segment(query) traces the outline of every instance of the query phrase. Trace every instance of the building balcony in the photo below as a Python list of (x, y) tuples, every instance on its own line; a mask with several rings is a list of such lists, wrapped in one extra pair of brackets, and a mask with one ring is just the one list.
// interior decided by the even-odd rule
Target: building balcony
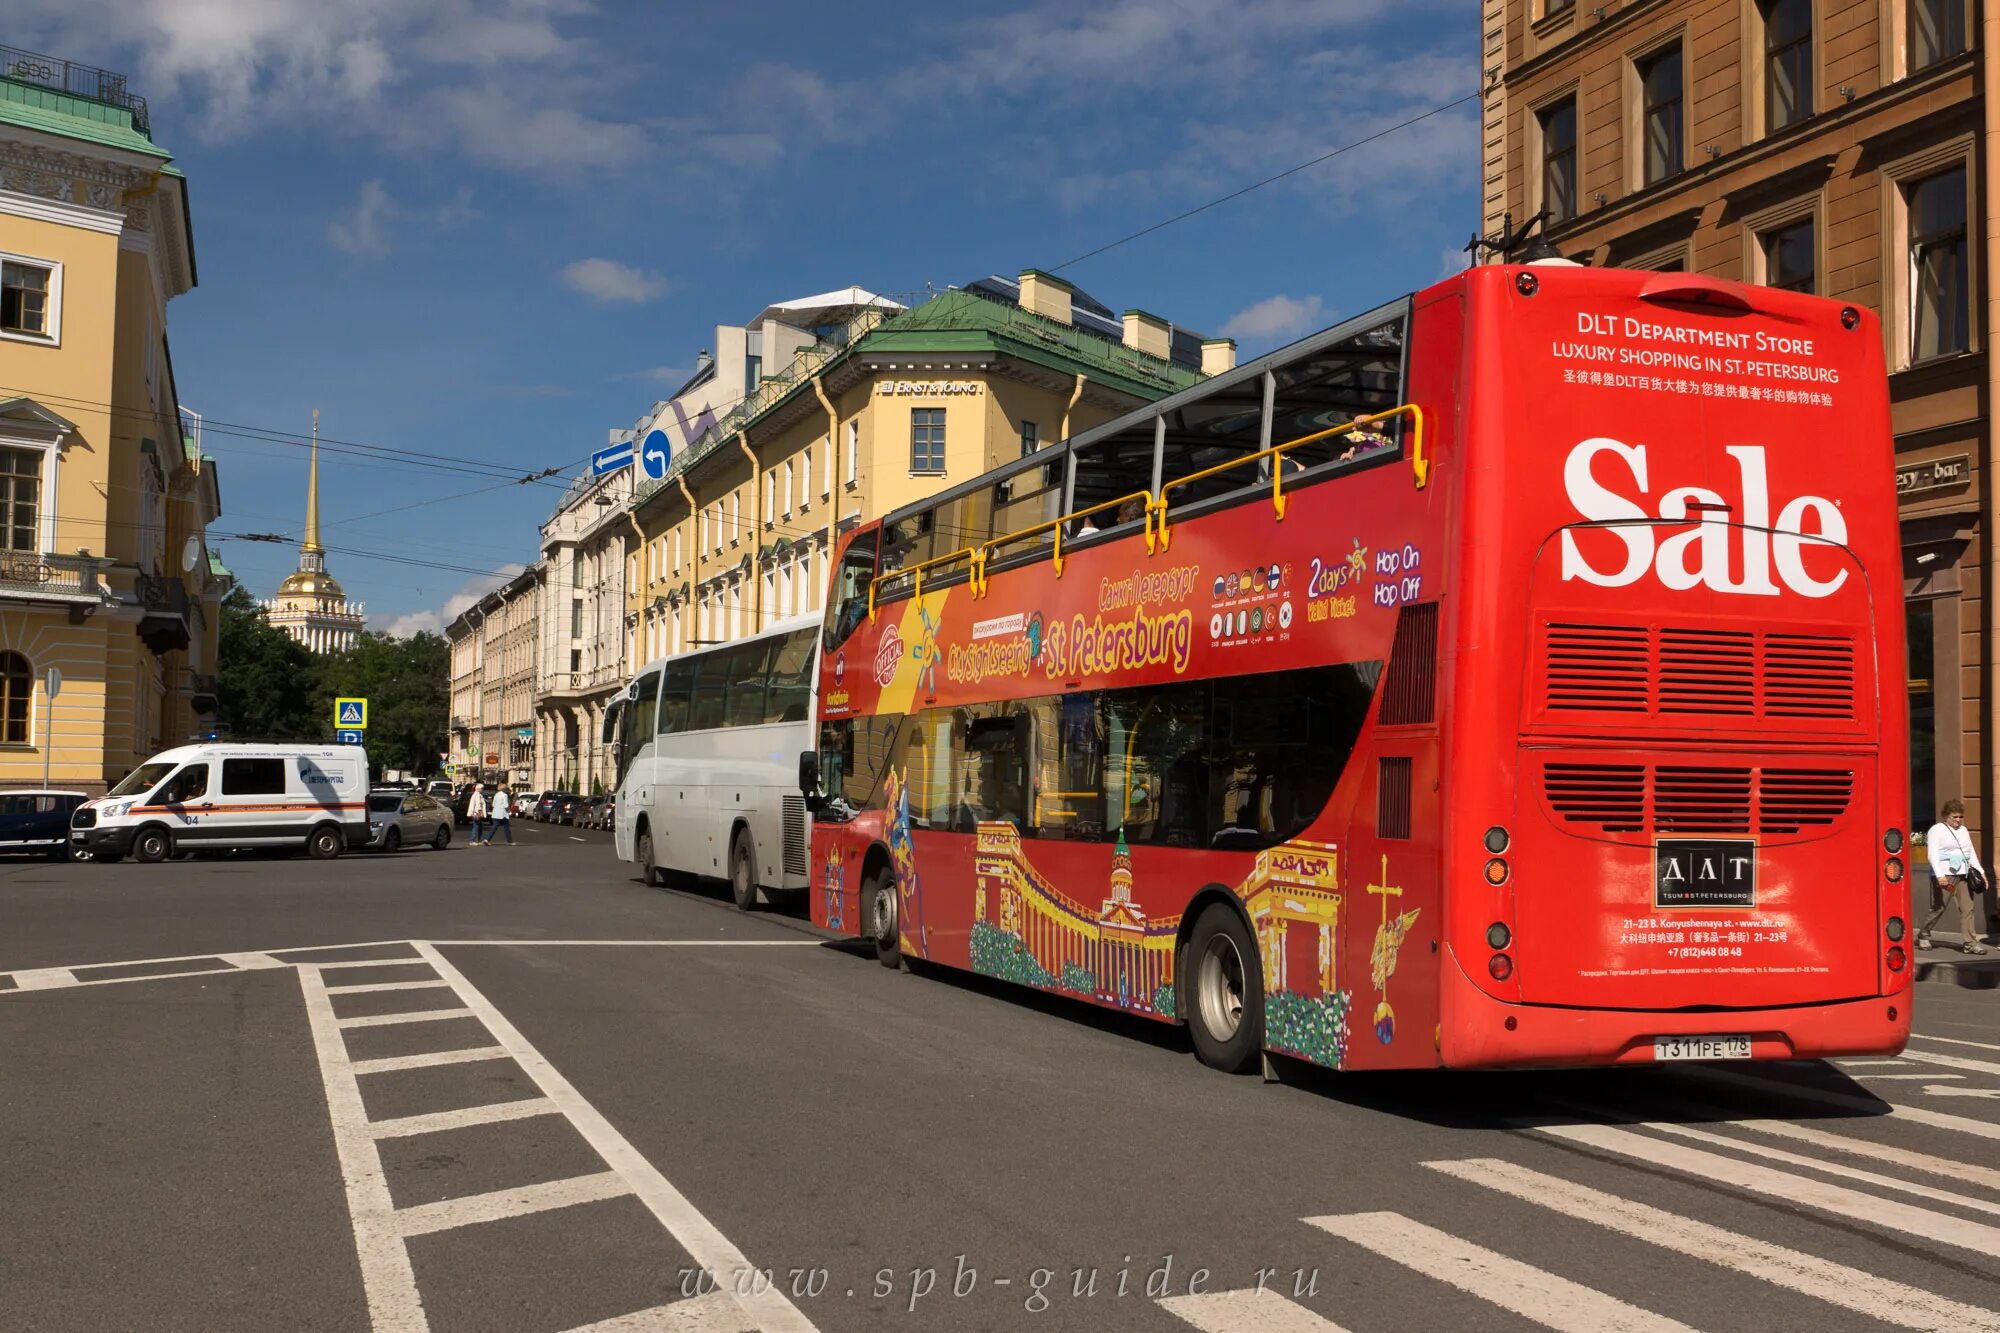
[(138, 629), (139, 637), (155, 655), (186, 649), (192, 641), (190, 602), (185, 585), (179, 579), (141, 573), (136, 579), (135, 588), (142, 613)]
[(198, 673), (191, 670), (183, 670), (180, 677), (180, 687), (187, 694), (191, 708), (198, 713), (215, 713), (219, 707), (219, 682), (215, 676)]
[(133, 128), (150, 139), (149, 113), (145, 99), (127, 91), (126, 75), (11, 47), (0, 46), (0, 77), (124, 110), (130, 114)]
[(0, 551), (0, 600), (38, 602), (94, 608), (104, 603), (103, 587), (98, 574), (103, 562), (93, 558), (31, 552)]

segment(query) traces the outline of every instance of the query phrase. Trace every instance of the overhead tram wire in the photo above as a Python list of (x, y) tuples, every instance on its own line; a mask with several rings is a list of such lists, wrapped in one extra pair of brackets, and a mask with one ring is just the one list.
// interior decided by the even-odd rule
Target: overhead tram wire
[(1241, 197), (1460, 106), (1479, 101), (1482, 94), (1474, 92), (1447, 103), (1441, 104), (1393, 125), (1218, 197), (1055, 265), (1051, 272), (1059, 272)]

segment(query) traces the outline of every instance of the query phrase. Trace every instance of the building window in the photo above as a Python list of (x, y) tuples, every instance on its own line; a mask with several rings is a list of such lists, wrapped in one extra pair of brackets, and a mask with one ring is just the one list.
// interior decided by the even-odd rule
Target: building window
[(744, 395), (748, 397), (756, 392), (762, 379), (762, 332), (750, 332), (746, 336), (745, 382)]
[(582, 550), (578, 548), (573, 548), (572, 557), (572, 587), (582, 586), (584, 579), (584, 558)]
[(35, 553), (41, 549), (39, 533), (39, 501), (43, 454), (36, 450), (0, 448), (0, 549)]
[(570, 670), (573, 675), (580, 673), (582, 669), (582, 661), (583, 653), (581, 649), (572, 649), (570, 656)]
[(1908, 11), (1908, 68), (1914, 73), (1966, 51), (1966, 0), (1910, 0)]
[(821, 494), (823, 498), (830, 496), (833, 483), (833, 447), (831, 435), (825, 438), (822, 456)]
[(1964, 166), (1910, 184), (1907, 196), (1910, 236), (1909, 256), (1911, 296), (1912, 362), (1917, 362), (1969, 350), (1969, 283), (1967, 265), (1967, 180)]
[(792, 511), (795, 474), (793, 463), (788, 460), (783, 466), (783, 512), (788, 518)]
[(1546, 0), (1544, 7), (1544, 17), (1550, 17), (1570, 11), (1574, 5), (1574, 0)]
[(1813, 111), (1812, 0), (1759, 0), (1765, 27), (1765, 105), (1768, 132), (1775, 132), (1808, 117)]
[(1760, 239), (1765, 260), (1764, 285), (1774, 288), (1812, 294), (1815, 287), (1815, 223), (1810, 217), (1766, 233)]
[(764, 521), (767, 527), (774, 525), (776, 510), (775, 505), (778, 480), (778, 470), (774, 467), (766, 472), (764, 480), (765, 484), (765, 506)]
[(571, 638), (582, 638), (584, 629), (584, 601), (580, 598), (572, 598)]
[(739, 540), (741, 533), (740, 510), (740, 496), (738, 492), (732, 491), (729, 498), (729, 511), (730, 519), (729, 534), (732, 545)]
[(1032, 421), (1022, 421), (1020, 428), (1020, 454), (1024, 457), (1037, 452), (1039, 448), (1039, 424)]
[(945, 410), (941, 408), (912, 408), (912, 440), (910, 470), (914, 473), (943, 473), (945, 469)]
[(1677, 43), (1646, 58), (1637, 65), (1642, 94), (1642, 114), (1644, 141), (1644, 183), (1651, 186), (1683, 170), (1683, 66), (1681, 46)]
[(1549, 211), (1549, 224), (1558, 224), (1575, 217), (1577, 209), (1576, 105), (1574, 99), (1569, 99), (1543, 110), (1539, 116), (1542, 144), (1542, 207)]
[(26, 658), (17, 652), (0, 652), (0, 741), (9, 744), (30, 744), (30, 712), (33, 690), (33, 673)]
[(799, 506), (802, 511), (809, 506), (812, 465), (812, 452), (810, 446), (802, 452), (799, 477)]
[(858, 456), (858, 422), (851, 420), (846, 423), (845, 458), (845, 484), (849, 487), (856, 485)]
[(53, 339), (56, 331), (54, 304), (58, 270), (54, 266), (20, 259), (8, 258), (0, 262), (0, 332), (37, 339)]

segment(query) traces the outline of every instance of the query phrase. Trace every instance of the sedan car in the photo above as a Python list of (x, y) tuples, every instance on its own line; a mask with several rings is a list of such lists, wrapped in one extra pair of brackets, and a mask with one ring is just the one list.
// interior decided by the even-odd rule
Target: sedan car
[(69, 856), (70, 841), (69, 828), (73, 813), (87, 798), (82, 792), (36, 789), (0, 793), (0, 853), (26, 853), (44, 855), (60, 860)]
[(428, 796), (414, 791), (376, 790), (368, 796), (369, 848), (393, 853), (405, 845), (415, 846), (427, 844), (437, 850), (443, 850), (450, 844), (454, 817), (452, 810)]

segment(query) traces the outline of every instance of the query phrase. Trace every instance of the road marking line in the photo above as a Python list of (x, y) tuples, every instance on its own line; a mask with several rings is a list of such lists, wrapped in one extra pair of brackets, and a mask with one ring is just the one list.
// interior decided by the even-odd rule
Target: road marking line
[(434, 1021), (474, 1016), (471, 1010), (466, 1008), (452, 1008), (376, 1015), (368, 1015), (337, 1019), (337, 1024), (341, 1029), (393, 1025), (417, 1022)]
[(2000, 1051), (2000, 1044), (1996, 1044), (1924, 1034), (1910, 1033), (1911, 1039), (1966, 1046), (1995, 1051)]
[[(630, 1188), (699, 1266), (725, 1280), (753, 1268), (746, 1256), (643, 1156), (429, 941), (414, 946), (434, 967), (542, 1091), (563, 1110), (563, 1114), (614, 1172), (630, 1183)], [(813, 1324), (778, 1290), (774, 1288), (733, 1297), (763, 1333), (815, 1333)]]
[(1752, 1143), (1688, 1126), (1652, 1121), (1642, 1127), (1658, 1132), (1733, 1149), (1795, 1166), (1801, 1166), (1894, 1191), (1900, 1191), (1986, 1213), (2000, 1215), (2000, 1204), (1970, 1198), (1931, 1186), (1901, 1180), (1862, 1169), (1825, 1161), (1762, 1144)]
[(1686, 1072), (1693, 1077), (1752, 1089), (1766, 1094), (1777, 1093), (1821, 1104), (1973, 1135), (2000, 1141), (2000, 1124), (1836, 1091), (1817, 1089), (1762, 1077), (1750, 1076), (1727, 1070), (1690, 1067)]
[(85, 984), (69, 968), (47, 968), (21, 971), (11, 973), (16, 989), (22, 991), (62, 988)]
[(2000, 1089), (1976, 1089), (1930, 1084), (1922, 1090), (1927, 1094), (1938, 1096), (1989, 1099), (2000, 1099)]
[(448, 983), (441, 980), (421, 980), (396, 982), (372, 983), (332, 986), (328, 988), (330, 994), (351, 994), (448, 988)]
[(398, 1209), (392, 1220), (401, 1236), (406, 1238), (610, 1199), (630, 1194), (631, 1188), (614, 1170)]
[(1940, 1053), (1910, 1050), (1905, 1053), (1905, 1059), (1942, 1067), (2000, 1076), (2000, 1063), (1980, 1060)]
[(294, 966), (267, 953), (253, 952), (249, 953), (233, 953), (217, 955), (222, 961), (230, 963), (240, 969), (247, 970), (267, 969)]
[(1391, 1212), (1375, 1212), (1302, 1219), (1389, 1259), (1561, 1333), (1693, 1333), (1689, 1326)]
[(328, 1106), (372, 1328), (378, 1333), (423, 1333), (428, 1327), (409, 1254), (391, 1219), (395, 1211), (378, 1151), (368, 1129), (368, 1118), (331, 1002), (317, 968), (301, 967), (297, 970)]
[(1496, 1159), (1425, 1162), (1431, 1169), (1687, 1256), (1696, 1257), (1884, 1322), (1914, 1329), (2000, 1333), (2000, 1313), (1959, 1303), (1937, 1294), (1697, 1220)]
[(350, 1066), (357, 1075), (436, 1066), (508, 1058), (506, 1050), (496, 1045), (401, 1056), (383, 1057), (352, 1061)]
[(1347, 1333), (1341, 1327), (1269, 1289), (1244, 1289), (1160, 1299), (1158, 1305), (1179, 1319), (1207, 1333)]
[(571, 835), (569, 839), (570, 841), (575, 842), (582, 843), (587, 840)]
[(301, 962), (290, 965), (328, 970), (417, 964), (423, 961), (420, 956), (408, 956), (382, 959), (344, 960), (321, 963)]
[(573, 1329), (568, 1333), (756, 1333), (756, 1327), (726, 1293), (720, 1291), (607, 1319)]
[(1933, 1073), (1913, 1074), (1909, 1073), (1881, 1074), (1864, 1074), (1853, 1075), (1857, 1080), (1880, 1081), (1934, 1081), (1940, 1079), (1961, 1079), (1965, 1076), (1961, 1074), (1939, 1074)]
[(370, 1122), (370, 1132), (376, 1139), (408, 1136), (556, 1114), (558, 1109), (545, 1098), (532, 1097), (516, 1100)]
[(1869, 1158), (1961, 1182), (1979, 1184), (2000, 1190), (2000, 1170), (1969, 1162), (1953, 1161), (1791, 1122), (1765, 1119), (1732, 1120), (1728, 1111), (1708, 1106), (1690, 1108), (1728, 1122), (1735, 1128), (1791, 1139), (1851, 1155)]
[(1875, 1067), (1892, 1067), (1901, 1065), (1905, 1062), (1900, 1058), (1893, 1059), (1849, 1059), (1839, 1060), (1834, 1062), (1840, 1069)]
[(1747, 1190), (1873, 1225), (1989, 1254), (2000, 1247), (2000, 1228), (1993, 1227), (1732, 1158), (1647, 1137), (1631, 1130), (1604, 1125), (1540, 1125), (1536, 1132), (1689, 1174), (1728, 1188)]

